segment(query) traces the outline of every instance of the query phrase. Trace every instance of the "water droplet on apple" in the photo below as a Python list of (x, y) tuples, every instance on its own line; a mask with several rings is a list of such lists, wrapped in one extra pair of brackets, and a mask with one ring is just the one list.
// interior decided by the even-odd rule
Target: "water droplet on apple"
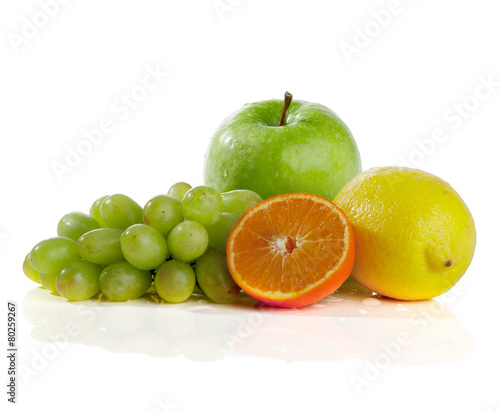
[(227, 178), (228, 174), (226, 169), (224, 169), (223, 173), (223, 177), (226, 178)]

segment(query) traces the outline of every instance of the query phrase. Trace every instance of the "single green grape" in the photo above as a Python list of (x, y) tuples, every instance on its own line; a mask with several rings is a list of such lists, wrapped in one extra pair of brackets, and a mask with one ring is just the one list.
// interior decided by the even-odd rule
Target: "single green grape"
[(250, 190), (240, 189), (242, 190), (235, 190), (226, 192), (221, 194), (223, 206), (221, 211), (236, 214), (240, 217), (247, 211), (254, 206), (263, 200), (258, 194)]
[(102, 203), (108, 196), (109, 195), (105, 195), (96, 200), (92, 205), (89, 212), (89, 215), (93, 218), (99, 223), (100, 227), (105, 228), (106, 226), (103, 220), (100, 212), (100, 208)]
[(76, 241), (84, 234), (92, 230), (97, 229), (101, 227), (98, 221), (86, 214), (79, 212), (72, 212), (63, 216), (59, 222), (57, 228), (57, 232), (58, 236), (70, 238)]
[(32, 268), (41, 273), (58, 273), (66, 266), (81, 259), (78, 253), (76, 241), (65, 237), (54, 237), (40, 242), (30, 251), (30, 261)]
[(172, 196), (180, 200), (181, 201), (183, 200), (184, 196), (192, 187), (188, 183), (182, 182), (178, 182), (171, 186), (167, 194)]
[(121, 236), (120, 241), (123, 254), (126, 260), (135, 267), (141, 270), (150, 270), (155, 268), (164, 262), (168, 256), (167, 242), (164, 236), (156, 229), (146, 224), (137, 224), (128, 228)]
[(158, 230), (165, 238), (173, 227), (183, 221), (184, 217), (183, 214), (181, 201), (174, 197), (169, 195), (159, 195), (148, 201), (143, 210), (143, 218), (145, 223)]
[(108, 265), (125, 260), (121, 249), (120, 238), (123, 232), (122, 230), (115, 228), (101, 228), (89, 232), (80, 237), (77, 244), (77, 249), (80, 256), (84, 259), (92, 263), (103, 265)]
[(57, 293), (57, 291), (55, 283), (56, 279), (59, 274), (59, 272), (54, 272), (50, 273), (40, 273), (39, 277), (41, 285), (46, 289), (53, 292)]
[(226, 252), (226, 246), (227, 240), (232, 229), (241, 216), (231, 213), (222, 213), (222, 214), (218, 221), (213, 224), (205, 226), (209, 236), (209, 241), (208, 246), (216, 249), (221, 252), (225, 254)]
[(164, 263), (156, 272), (154, 284), (158, 295), (164, 300), (170, 303), (179, 303), (188, 299), (193, 293), (196, 282), (195, 273), (189, 264), (184, 262), (173, 260), (171, 260)]
[(100, 207), (100, 213), (105, 226), (109, 228), (116, 228), (124, 230), (130, 226), (136, 224), (143, 223), (142, 210), (141, 206), (128, 196), (121, 194), (115, 194), (109, 196), (104, 199)]
[(172, 257), (177, 260), (187, 262), (194, 260), (203, 254), (208, 246), (209, 239), (207, 231), (202, 224), (198, 223), (198, 222), (186, 220), (175, 226), (170, 232), (167, 238), (167, 245)]
[(225, 255), (217, 250), (209, 247), (204, 254), (196, 260), (195, 268), (197, 283), (203, 291), (209, 298), (218, 303), (234, 303), (240, 294), (240, 288), (232, 277), (228, 268)]
[(110, 265), (103, 270), (100, 276), (99, 286), (104, 295), (111, 301), (126, 301), (141, 297), (150, 288), (152, 281), (152, 276), (150, 271), (142, 270), (137, 269), (127, 262), (121, 262)]
[(186, 193), (182, 202), (183, 212), (186, 219), (189, 220), (196, 221), (204, 225), (213, 224), (220, 218), (222, 211), (222, 199), (220, 193), (211, 187), (203, 186), (198, 186), (191, 189)]
[(31, 265), (30, 258), (30, 254), (28, 253), (25, 258), (23, 262), (23, 266), (22, 266), (24, 274), (31, 280), (39, 284), (40, 284), (39, 273), (39, 272), (34, 269)]
[(59, 294), (63, 297), (71, 301), (80, 301), (89, 299), (99, 292), (99, 280), (102, 269), (99, 265), (86, 261), (79, 261), (69, 265), (62, 270), (55, 280), (55, 286)]

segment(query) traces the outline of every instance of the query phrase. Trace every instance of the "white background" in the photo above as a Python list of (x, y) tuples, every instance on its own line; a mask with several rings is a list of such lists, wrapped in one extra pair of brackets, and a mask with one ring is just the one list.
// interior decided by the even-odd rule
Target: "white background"
[[(323, 409), (327, 410), (406, 409), (500, 410), (498, 315), (498, 159), (500, 132), (500, 47), (499, 2), (494, 0), (308, 1), (220, 0), (68, 1), (47, 13), (41, 5), (49, 1), (19, 0), (0, 4), (0, 85), (0, 175), (3, 191), (0, 227), (3, 310), (5, 319), (7, 298), (19, 304), (19, 365), (33, 372), (18, 381), (17, 408), (158, 410), (241, 409)], [(223, 118), (247, 102), (281, 97), (287, 89), (297, 98), (322, 103), (336, 112), (351, 127), (361, 154), (364, 168), (407, 163), (433, 173), (450, 182), (468, 204), (477, 224), (478, 243), (473, 263), (456, 290), (449, 293), (439, 306), (384, 303), (366, 311), (360, 301), (332, 301), (305, 311), (251, 318), (252, 309), (233, 312), (226, 308), (161, 306), (108, 308), (97, 314), (99, 325), (58, 346), (47, 335), (73, 320), (75, 305), (64, 303), (35, 287), (21, 272), (22, 259), (37, 241), (54, 235), (58, 219), (69, 210), (87, 211), (93, 200), (105, 194), (126, 193), (142, 204), (177, 181), (203, 183), (203, 158), (211, 135)], [(114, 128), (59, 180), (54, 170), (54, 162), (65, 163), (68, 150), (83, 146), (84, 134), (108, 119)], [(160, 345), (171, 336), (181, 343), (177, 353), (153, 356), (151, 346), (157, 338)], [(150, 69), (169, 73), (144, 94), (138, 88)], [(394, 346), (399, 334), (408, 328), (415, 343), (401, 354)], [(135, 93), (141, 101), (128, 112), (117, 112), (124, 94)], [(142, 319), (166, 314), (166, 328), (145, 326)], [(236, 352), (220, 342), (223, 331), (239, 338)], [(215, 354), (207, 354), (205, 336), (214, 334)], [(417, 327), (403, 311), (419, 318), (428, 317)], [(436, 129), (442, 129), (446, 136), (431, 144)], [(394, 347), (393, 358), (384, 355), (384, 345)], [(246, 335), (242, 324), (253, 319), (254, 325)], [(356, 389), (356, 374), (368, 382)], [(0, 374), (2, 383), (7, 381), (6, 362)], [(366, 370), (378, 360), (375, 371)]]

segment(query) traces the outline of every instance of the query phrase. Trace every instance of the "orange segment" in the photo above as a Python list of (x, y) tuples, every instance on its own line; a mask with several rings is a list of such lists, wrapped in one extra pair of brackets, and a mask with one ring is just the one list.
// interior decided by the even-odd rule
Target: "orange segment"
[(306, 193), (293, 193), (272, 197), (258, 204), (244, 214), (232, 230), (227, 243), (227, 260), (230, 271), (234, 279), (246, 293), (267, 304), (285, 307), (299, 307), (316, 302), (335, 291), (348, 277), (353, 266), (355, 253), (354, 236), (351, 226), (344, 213), (332, 202), (322, 197)]

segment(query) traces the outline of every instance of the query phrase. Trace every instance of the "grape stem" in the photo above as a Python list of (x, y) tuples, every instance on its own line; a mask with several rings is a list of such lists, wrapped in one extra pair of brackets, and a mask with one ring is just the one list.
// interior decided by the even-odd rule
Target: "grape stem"
[(285, 120), (287, 111), (291, 103), (293, 98), (292, 94), (287, 91), (284, 96), (284, 102), (283, 109), (279, 126), (281, 126), (285, 125)]

